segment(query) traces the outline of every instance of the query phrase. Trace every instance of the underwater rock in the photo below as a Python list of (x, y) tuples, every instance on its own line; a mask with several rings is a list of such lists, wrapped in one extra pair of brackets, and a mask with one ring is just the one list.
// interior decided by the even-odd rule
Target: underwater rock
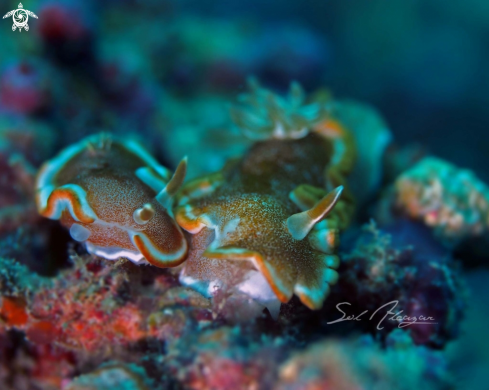
[[(347, 341), (337, 342), (330, 339), (323, 342), (310, 341), (306, 355), (315, 351), (310, 359), (300, 354), (293, 356), (288, 363), (284, 363), (297, 344), (293, 335), (301, 329), (285, 325), (277, 336), (269, 323), (230, 327), (212, 317), (209, 301), (191, 289), (179, 286), (176, 278), (165, 270), (154, 267), (138, 267), (127, 261), (107, 262), (87, 255), (82, 258), (72, 254), (74, 265), (46, 284), (24, 279), (29, 270), (16, 264), (4, 265), (3, 269), (12, 269), (2, 292), (18, 297), (3, 297), (0, 326), (0, 338), (2, 333), (2, 324), (25, 332), (28, 341), (37, 352), (29, 357), (36, 367), (41, 367), (35, 356), (39, 356), (45, 367), (58, 362), (57, 370), (49, 370), (52, 383), (70, 383), (65, 386), (91, 386), (114, 377), (127, 379), (129, 384), (136, 378), (148, 378), (143, 372), (134, 372), (124, 364), (117, 364), (116, 373), (104, 367), (94, 370), (107, 356), (129, 362), (144, 356), (144, 364), (161, 368), (150, 375), (154, 379), (167, 369), (178, 385), (194, 389), (234, 389), (243, 387), (289, 389), (301, 388), (306, 383), (329, 383), (337, 388), (355, 378), (367, 381), (373, 380), (371, 361), (379, 359), (388, 374), (382, 375), (378, 381), (392, 383), (394, 374), (399, 370), (400, 364), (386, 364), (403, 361), (408, 357), (417, 361), (417, 366), (409, 369), (412, 377), (410, 384), (416, 384), (428, 375), (431, 386), (448, 383), (444, 363), (439, 353), (413, 346), (409, 334), (415, 343), (424, 343), (427, 337), (432, 341), (436, 336), (422, 332), (390, 332), (386, 338), (387, 352), (383, 351), (371, 341), (352, 347)], [(367, 286), (357, 293), (351, 288), (336, 294), (360, 305), (389, 298), (387, 286), (392, 287), (392, 279), (404, 274), (411, 275), (415, 273), (409, 263), (400, 261), (398, 269), (390, 272), (370, 272), (378, 277), (370, 286), (367, 280), (354, 273), (355, 266), (366, 267), (361, 257), (368, 255), (370, 270), (380, 264), (378, 252), (396, 252), (378, 245), (386, 240), (366, 237), (371, 249), (360, 246), (347, 262), (344, 282), (348, 285), (354, 278), (356, 287)], [(432, 283), (435, 289), (444, 289), (448, 282), (437, 273), (429, 273), (433, 265), (427, 264), (422, 274), (425, 282), (419, 283), (408, 277), (402, 286), (413, 284), (412, 291), (427, 292), (423, 286)], [(69, 355), (61, 349), (49, 356), (48, 349), (55, 344), (70, 350)], [(432, 294), (427, 296), (437, 308), (445, 303)], [(439, 249), (420, 243), (425, 252), (435, 253)], [(343, 359), (336, 366), (337, 358), (329, 365), (329, 357), (338, 355)], [(24, 294), (28, 287), (40, 284), (32, 293)], [(412, 296), (410, 302), (427, 302), (418, 298), (419, 294)], [(155, 345), (157, 353), (148, 352), (146, 345)], [(92, 369), (82, 368), (87, 359), (92, 362)], [(322, 375), (333, 366), (335, 375)], [(447, 269), (435, 267), (436, 272), (447, 273)], [(73, 374), (80, 372), (85, 373), (72, 381)], [(361, 356), (358, 375), (355, 362)], [(428, 306), (417, 308), (422, 315)], [(418, 363), (431, 361), (431, 367)], [(317, 353), (329, 352), (319, 359)], [(452, 312), (452, 318), (458, 318), (459, 314)], [(154, 389), (159, 389), (158, 385), (147, 385)], [(167, 378), (163, 383), (170, 383), (172, 379)], [(394, 266), (384, 265), (392, 271)], [(318, 363), (322, 369), (314, 369)], [(16, 285), (20, 278), (23, 284)]]
[(105, 390), (109, 389), (146, 390), (153, 388), (151, 380), (147, 378), (144, 368), (133, 364), (106, 363), (99, 368), (89, 373), (78, 376), (72, 382), (65, 386), (63, 386), (63, 390)]
[(281, 355), (285, 347), (284, 341), (279, 338), (275, 339), (265, 336), (253, 339), (252, 334), (238, 327), (228, 327), (224, 326), (218, 329), (207, 330), (191, 337), (184, 338), (170, 344), (168, 354), (168, 364), (175, 377), (187, 388), (198, 390), (260, 389), (270, 389), (275, 381), (277, 362), (282, 359)]
[[(342, 254), (342, 263), (339, 269), (341, 278), (334, 295), (334, 303), (347, 302), (348, 306), (342, 305), (345, 312), (359, 314), (366, 310), (365, 321), (355, 322), (356, 326), (379, 335), (388, 333), (399, 326), (409, 333), (415, 343), (439, 347), (443, 347), (447, 341), (455, 338), (458, 333), (465, 306), (465, 291), (459, 268), (448, 252), (435, 241), (426, 227), (407, 221), (401, 221), (380, 231), (373, 222), (364, 226), (351, 251)], [(400, 322), (409, 322), (408, 318), (402, 321), (394, 320), (391, 315), (384, 318), (388, 310), (409, 317), (419, 322), (421, 317), (432, 317), (431, 323), (400, 326)], [(332, 319), (340, 318), (342, 314), (337, 309)], [(378, 309), (378, 313), (373, 319), (369, 319)]]
[(454, 387), (454, 381), (448, 369), (448, 365), (441, 352), (432, 351), (425, 347), (415, 345), (407, 334), (398, 329), (387, 338), (385, 349), (381, 348), (369, 335), (350, 340), (331, 339), (316, 343), (302, 352), (297, 353), (279, 367), (279, 379), (273, 390), (306, 390), (325, 389), (346, 390), (379, 388), (405, 390), (416, 388), (445, 389)]
[(75, 359), (73, 353), (52, 345), (35, 345), (28, 343), (20, 332), (11, 331), (2, 334), (0, 322), (0, 388), (8, 390), (55, 389), (61, 389), (67, 378), (75, 374), (75, 370), (74, 363)]
[(146, 311), (139, 308), (137, 302), (124, 299), (123, 293), (126, 289), (127, 282), (123, 273), (109, 267), (105, 267), (98, 261), (92, 261), (85, 264), (81, 258), (75, 258), (77, 265), (74, 270), (66, 271), (56, 278), (52, 286), (41, 290), (33, 296), (28, 306), (29, 318), (27, 326), (31, 333), (36, 333), (37, 342), (42, 340), (49, 343), (55, 341), (74, 349), (104, 352), (117, 345), (126, 345), (141, 339), (146, 336)]
[(157, 268), (139, 268), (126, 260), (116, 264), (108, 263), (90, 256), (80, 257), (72, 253), (73, 267), (52, 278), (44, 278), (29, 274), (27, 268), (14, 261), (4, 260), (0, 263), (4, 266), (0, 275), (0, 318), (7, 327), (25, 331), (27, 339), (36, 344), (52, 344), (62, 345), (72, 350), (84, 351), (99, 356), (105, 356), (114, 348), (127, 347), (145, 339), (153, 338), (163, 340), (178, 338), (189, 327), (205, 326), (212, 320), (210, 302), (195, 291), (179, 286), (173, 275), (159, 273)]
[(26, 266), (13, 259), (7, 259), (0, 257), (0, 296), (17, 297), (24, 297), (37, 291), (43, 286), (47, 286), (49, 283), (49, 279), (41, 277), (34, 273)]
[(487, 236), (489, 229), (489, 187), (475, 176), (473, 172), (459, 168), (452, 164), (437, 158), (431, 157), (422, 160), (412, 168), (400, 175), (387, 195), (379, 209), (381, 220), (389, 218), (389, 210), (393, 211), (394, 215), (399, 214), (421, 221), (432, 229), (441, 242), (449, 248), (454, 248), (464, 241), (483, 236)]

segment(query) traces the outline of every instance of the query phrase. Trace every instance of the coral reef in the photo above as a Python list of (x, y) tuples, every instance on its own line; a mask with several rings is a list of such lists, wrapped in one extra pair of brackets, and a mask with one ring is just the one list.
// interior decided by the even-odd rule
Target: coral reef
[[(31, 383), (47, 388), (92, 389), (123, 385), (144, 389), (182, 388), (223, 390), (245, 388), (259, 389), (360, 388), (377, 385), (391, 388), (404, 360), (423, 362), (409, 367), (404, 382), (408, 388), (430, 380), (430, 388), (446, 388), (452, 382), (439, 349), (457, 336), (464, 305), (464, 288), (449, 252), (439, 246), (426, 226), (391, 215), (391, 224), (378, 229), (373, 222), (358, 233), (353, 225), (344, 237), (341, 266), (338, 256), (339, 231), (347, 228), (354, 215), (354, 200), (345, 180), (355, 165), (355, 146), (364, 144), (362, 126), (379, 128), (374, 153), (361, 153), (360, 163), (379, 168), (389, 133), (371, 108), (323, 99), (307, 107), (302, 89), (293, 84), (289, 102), (254, 83), (246, 104), (233, 108), (237, 126), (251, 126), (259, 138), (240, 159), (230, 160), (223, 170), (182, 184), (188, 163), (183, 159), (173, 175), (135, 141), (108, 134), (92, 135), (63, 150), (41, 168), (36, 180), (18, 170), (10, 171), (9, 181), (25, 180), (23, 205), (32, 204), (33, 192), (41, 215), (60, 220), (75, 241), (69, 248), (70, 260), (52, 276), (38, 276), (25, 265), (31, 262), (0, 258), (0, 338), (5, 341), (1, 355), (13, 357), (10, 362), (0, 361), (0, 384), (28, 389)], [(395, 300), (397, 319), (337, 324), (339, 302), (352, 302), (347, 309), (373, 312)], [(9, 250), (0, 256), (21, 258), (23, 244), (34, 251), (33, 239), (41, 235), (41, 221), (35, 220), (24, 239), (17, 224), (1, 240)], [(178, 233), (167, 243), (180, 243), (178, 256), (157, 240), (173, 230)], [(15, 149), (37, 164), (31, 144), (17, 141)], [(6, 193), (3, 208), (8, 210), (19, 199)], [(365, 193), (372, 193), (381, 181), (371, 176)], [(402, 325), (427, 317), (435, 323)], [(274, 319), (262, 314), (265, 307)], [(324, 304), (325, 297), (332, 290), (332, 297)], [(43, 239), (40, 246), (53, 246)], [(275, 131), (283, 122), (285, 131)], [(256, 105), (261, 115), (252, 114)], [(307, 130), (297, 132), (298, 124)], [(339, 272), (342, 277), (334, 288)], [(170, 270), (160, 268), (181, 265)]]
[[(375, 324), (353, 327), (352, 332), (370, 332), (384, 336), (384, 342), (343, 342), (327, 339), (322, 343), (313, 343), (304, 356), (295, 349), (304, 342), (304, 336), (293, 331), (295, 323), (287, 320), (287, 315), (273, 326), (266, 320), (255, 321), (247, 325), (229, 326), (222, 314), (222, 302), (217, 295), (211, 300), (179, 284), (177, 276), (156, 267), (137, 266), (128, 261), (108, 262), (89, 255), (79, 256), (72, 252), (72, 266), (54, 278), (35, 276), (25, 267), (12, 260), (2, 260), (1, 289), (0, 334), (12, 341), (14, 333), (24, 338), (22, 343), (4, 345), (18, 360), (18, 367), (27, 367), (17, 372), (9, 371), (3, 383), (37, 383), (55, 388), (61, 384), (74, 389), (94, 388), (122, 380), (144, 388), (172, 388), (177, 382), (186, 388), (199, 389), (271, 388), (284, 389), (306, 388), (324, 383), (359, 385), (374, 381), (388, 387), (399, 370), (392, 361), (418, 360), (434, 363), (409, 367), (409, 384), (423, 383), (429, 376), (432, 386), (445, 386), (449, 377), (440, 354), (414, 344), (440, 346), (456, 333), (456, 319), (460, 314), (460, 299), (453, 296), (461, 290), (448, 279), (451, 271), (448, 263), (429, 261), (424, 256), (416, 260), (411, 249), (396, 250), (372, 225), (352, 253), (345, 257), (341, 282), (322, 316), (331, 321), (338, 317), (330, 307), (335, 301), (346, 297), (358, 307), (372, 309), (390, 299), (400, 298), (400, 307), (408, 307), (409, 315), (434, 315), (438, 324), (434, 328), (417, 325), (401, 330), (387, 324), (388, 332), (375, 330)], [(383, 368), (380, 374), (373, 375), (372, 359), (378, 359)], [(318, 327), (309, 337), (324, 338), (325, 328)], [(315, 320), (302, 311), (301, 321), (305, 324)], [(427, 244), (425, 254), (437, 252)], [(117, 355), (117, 361), (98, 368), (104, 362), (113, 360)], [(392, 229), (392, 237), (404, 235)], [(131, 363), (141, 364), (143, 368), (134, 368)], [(231, 308), (242, 307), (231, 301)], [(327, 359), (317, 358), (326, 352)], [(421, 280), (413, 285), (416, 276)], [(322, 369), (314, 368), (320, 362)], [(393, 282), (400, 286), (392, 289)], [(336, 374), (326, 374), (331, 369)], [(56, 369), (48, 368), (57, 363)]]
[(487, 265), (488, 243), (487, 136), (487, 59), (487, 1), (442, 3), (436, 0), (411, 3), (394, 0), (388, 3), (315, 2), (306, 8), (298, 2), (121, 1), (63, 0), (52, 3), (34, 0), (26, 6), (39, 16), (28, 32), (11, 34), (9, 23), (3, 25), (0, 64), (0, 390), (97, 390), (101, 389), (202, 390), (425, 389), (486, 388), (487, 347), (484, 338), (488, 295), (486, 270), (466, 270), (471, 265)]

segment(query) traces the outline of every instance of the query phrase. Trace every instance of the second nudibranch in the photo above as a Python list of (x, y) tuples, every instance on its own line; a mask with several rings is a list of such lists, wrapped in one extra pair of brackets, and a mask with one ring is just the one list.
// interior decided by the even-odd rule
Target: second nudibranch
[(68, 228), (73, 239), (85, 243), (89, 253), (113, 260), (124, 257), (138, 264), (149, 263), (158, 267), (171, 267), (180, 264), (187, 256), (187, 243), (180, 228), (174, 221), (171, 207), (172, 198), (183, 182), (186, 170), (186, 159), (182, 160), (173, 177), (169, 170), (159, 164), (141, 145), (134, 141), (124, 140), (105, 134), (100, 134), (89, 137), (63, 150), (58, 156), (44, 164), (38, 175), (36, 183), (36, 201), (39, 212), (46, 217), (60, 220), (62, 224)]
[(347, 225), (353, 211), (354, 202), (346, 186), (346, 177), (353, 167), (355, 159), (354, 140), (348, 131), (328, 112), (324, 103), (306, 104), (303, 91), (298, 84), (293, 84), (288, 98), (280, 97), (252, 82), (250, 93), (241, 96), (242, 104), (233, 109), (232, 114), (235, 122), (247, 136), (257, 141), (242, 159), (229, 163), (224, 170), (187, 183), (177, 195), (178, 205), (175, 215), (177, 221), (189, 234), (189, 254), (180, 275), (181, 282), (196, 289), (207, 296), (212, 296), (221, 289), (231, 290), (231, 294), (245, 296), (267, 308), (273, 316), (277, 315), (281, 303), (288, 302), (295, 293), (305, 305), (312, 309), (319, 309), (338, 277), (339, 257), (334, 253), (338, 243), (339, 230)]

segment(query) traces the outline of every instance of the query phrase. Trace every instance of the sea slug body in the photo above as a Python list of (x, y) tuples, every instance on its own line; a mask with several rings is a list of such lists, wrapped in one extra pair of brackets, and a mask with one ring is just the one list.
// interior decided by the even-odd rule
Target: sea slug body
[(68, 228), (73, 239), (86, 243), (87, 250), (92, 254), (112, 260), (124, 257), (137, 264), (149, 263), (158, 267), (169, 267), (178, 265), (184, 260), (187, 253), (187, 243), (180, 228), (173, 219), (170, 200), (184, 180), (186, 165), (186, 158), (182, 161), (173, 176), (169, 170), (160, 165), (141, 145), (134, 141), (124, 140), (105, 134), (99, 134), (87, 138), (63, 150), (58, 156), (44, 164), (36, 179), (36, 204), (41, 215), (53, 219), (58, 219)]
[(256, 142), (242, 159), (230, 162), (222, 171), (186, 183), (177, 196), (178, 205), (174, 213), (177, 221), (189, 234), (189, 254), (180, 275), (180, 281), (211, 297), (218, 289), (229, 287), (252, 298), (276, 314), (281, 302), (288, 302), (295, 293), (305, 305), (312, 309), (319, 309), (338, 277), (339, 258), (334, 254), (338, 241), (338, 230), (347, 225), (353, 211), (354, 202), (346, 186), (345, 178), (353, 167), (355, 153), (354, 144), (349, 133), (340, 123), (330, 116), (322, 104), (305, 104), (304, 93), (298, 84), (292, 84), (289, 98), (279, 97), (252, 82), (251, 93), (240, 97), (244, 106), (233, 107), (232, 114), (237, 125)]

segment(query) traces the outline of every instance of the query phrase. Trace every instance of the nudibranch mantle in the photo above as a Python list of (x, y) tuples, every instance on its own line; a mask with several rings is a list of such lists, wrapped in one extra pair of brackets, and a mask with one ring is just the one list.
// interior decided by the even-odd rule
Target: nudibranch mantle
[(105, 134), (99, 134), (87, 138), (63, 150), (58, 156), (44, 164), (38, 175), (36, 183), (36, 204), (41, 215), (53, 219), (58, 219), (68, 228), (73, 239), (86, 243), (87, 250), (92, 254), (112, 260), (124, 257), (138, 264), (148, 263), (160, 267), (169, 267), (178, 265), (184, 260), (187, 253), (187, 243), (180, 228), (173, 219), (170, 200), (185, 177), (186, 159), (182, 161), (173, 176), (169, 170), (162, 166), (137, 142), (130, 140), (124, 140)]
[(338, 121), (326, 115), (326, 108), (313, 104), (306, 105), (302, 90), (297, 84), (293, 84), (288, 99), (280, 98), (252, 83), (252, 91), (240, 100), (249, 105), (234, 107), (231, 113), (235, 122), (252, 139), (258, 140), (241, 160), (230, 162), (222, 171), (188, 182), (178, 194), (175, 217), (180, 226), (189, 233), (189, 254), (180, 274), (180, 281), (210, 297), (222, 288), (246, 295), (269, 309), (272, 316), (277, 315), (280, 303), (288, 302), (294, 293), (310, 309), (319, 309), (338, 277), (339, 258), (333, 253), (338, 244), (338, 230), (347, 225), (353, 211), (353, 200), (346, 187), (345, 178), (354, 165), (354, 142), (349, 133)]
[[(337, 237), (336, 230), (331, 220), (329, 228), (326, 221), (315, 226), (307, 240), (298, 240), (293, 237), (286, 225), (291, 211), (296, 209), (290, 203), (285, 205), (274, 197), (263, 194), (235, 194), (221, 198), (218, 207), (205, 207), (197, 209), (187, 205), (177, 209), (176, 218), (183, 228), (191, 226), (193, 222), (198, 221), (199, 226), (192, 231), (196, 233), (191, 239), (189, 257), (184, 265), (180, 279), (182, 283), (191, 286), (207, 296), (211, 296), (240, 270), (244, 272), (244, 276), (240, 279), (236, 276), (236, 289), (244, 293), (269, 308), (271, 313), (279, 308), (281, 302), (289, 301), (293, 293), (297, 294), (306, 305), (312, 308), (319, 308), (329, 291), (329, 284), (334, 284), (338, 277), (335, 269), (339, 264), (339, 258), (332, 253)], [(315, 245), (313, 239), (321, 236), (321, 245)], [(327, 253), (321, 250), (328, 246)], [(325, 238), (329, 236), (329, 243)]]

